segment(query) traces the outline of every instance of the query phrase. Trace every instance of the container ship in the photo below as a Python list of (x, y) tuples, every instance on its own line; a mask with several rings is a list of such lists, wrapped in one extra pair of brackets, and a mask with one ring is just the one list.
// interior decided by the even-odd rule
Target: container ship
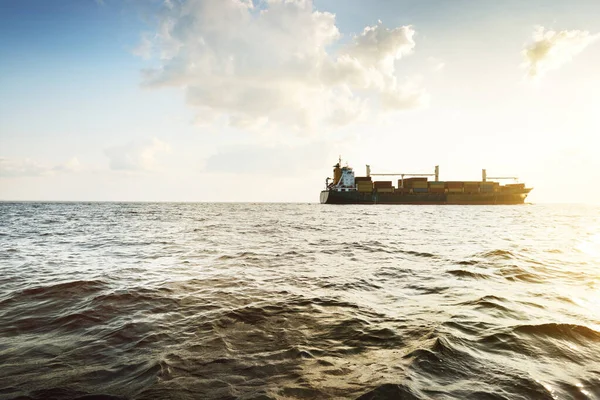
[[(492, 180), (518, 180), (514, 177), (487, 177), (486, 170), (482, 169), (482, 181), (439, 181), (439, 166), (436, 166), (433, 174), (410, 174), (404, 173), (372, 174), (369, 165), (366, 166), (366, 176), (355, 176), (353, 169), (347, 166), (341, 167), (341, 157), (339, 161), (334, 167), (333, 178), (327, 178), (325, 183), (326, 187), (320, 194), (320, 203), (325, 204), (444, 204), (467, 205), (489, 205), (500, 204), (504, 205), (523, 204), (532, 188), (526, 188), (524, 183), (501, 184)], [(396, 187), (391, 180), (373, 181), (373, 176), (394, 176), (399, 177)], [(434, 177), (433, 181), (429, 181), (429, 177)]]

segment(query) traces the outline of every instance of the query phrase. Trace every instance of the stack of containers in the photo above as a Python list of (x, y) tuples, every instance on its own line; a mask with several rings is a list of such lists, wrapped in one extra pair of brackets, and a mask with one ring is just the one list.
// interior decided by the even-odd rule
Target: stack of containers
[(463, 185), (464, 187), (464, 182), (460, 181), (455, 181), (451, 182), (449, 181), (447, 182), (446, 183), (446, 188), (448, 189), (448, 193), (462, 193), (464, 190)]
[(523, 183), (519, 184), (507, 184), (504, 186), (499, 186), (497, 191), (512, 192), (516, 190), (521, 190), (525, 188), (525, 184), (521, 184)]
[(408, 189), (412, 188), (414, 183), (417, 182), (427, 182), (427, 178), (425, 177), (415, 177), (413, 178), (407, 178), (402, 181), (402, 179), (398, 180), (398, 188), (402, 187), (402, 183), (404, 184), (404, 188)]
[(513, 189), (523, 189), (525, 188), (525, 184), (521, 183), (517, 184), (506, 184), (505, 187)]
[(464, 188), (464, 192), (467, 193), (478, 193), (479, 191), (479, 182), (464, 182), (463, 186)]
[(373, 184), (371, 180), (371, 177), (355, 177), (355, 183), (359, 192), (367, 192), (369, 193), (373, 191)]
[(427, 193), (428, 191), (428, 183), (426, 179), (424, 180), (416, 181), (412, 182), (412, 188), (414, 193)]
[(481, 182), (480, 185), (480, 191), (485, 193), (489, 193), (494, 192), (494, 182)]
[(428, 184), (430, 194), (431, 193), (445, 193), (445, 182), (442, 182), (437, 181), (433, 182), (429, 182), (429, 186)]
[(374, 187), (377, 192), (382, 193), (393, 193), (394, 189), (391, 181), (378, 181), (374, 182)]

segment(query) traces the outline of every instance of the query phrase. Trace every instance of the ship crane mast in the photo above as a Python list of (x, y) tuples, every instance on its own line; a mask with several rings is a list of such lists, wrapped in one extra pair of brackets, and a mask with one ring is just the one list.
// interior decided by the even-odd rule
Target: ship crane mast
[(518, 181), (518, 177), (488, 177), (487, 174), (486, 169), (482, 169), (482, 181), (486, 183), (487, 179), (504, 180), (511, 180)]
[(518, 181), (518, 177), (487, 177), (487, 179), (502, 180), (513, 180)]

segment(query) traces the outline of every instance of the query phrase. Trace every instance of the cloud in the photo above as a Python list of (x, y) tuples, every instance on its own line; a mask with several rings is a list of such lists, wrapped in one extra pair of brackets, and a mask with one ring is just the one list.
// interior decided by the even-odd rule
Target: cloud
[(139, 171), (147, 171), (156, 169), (157, 165), (157, 156), (162, 153), (171, 151), (169, 145), (155, 138), (151, 140), (132, 142), (125, 145), (112, 147), (105, 149), (105, 154), (109, 159), (109, 167), (114, 170)]
[(270, 125), (309, 131), (320, 125), (342, 126), (364, 118), (369, 113), (408, 109), (423, 106), (427, 97), (423, 88), (417, 88), (405, 93), (405, 88), (410, 81), (396, 77), (396, 62), (415, 51), (415, 30), (410, 26), (388, 28), (380, 21), (343, 43), (333, 14), (314, 10), (312, 0), (271, 0), (255, 4), (248, 0), (200, 0), (171, 2), (161, 10), (156, 33), (144, 36), (137, 53), (145, 56), (150, 51), (160, 66), (143, 71), (143, 85), (150, 87), (174, 86), (184, 89), (187, 103), (199, 111), (198, 124), (225, 115), (231, 125), (243, 128)]
[(545, 29), (544, 27), (539, 26), (535, 28), (532, 38), (533, 42), (525, 46), (522, 52), (526, 60), (524, 66), (527, 68), (529, 77), (534, 79), (542, 76), (547, 72), (558, 68), (572, 60), (573, 57), (581, 52), (588, 46), (600, 38), (600, 34), (591, 34), (587, 31), (573, 30), (554, 31)]
[(53, 175), (57, 173), (63, 173), (78, 172), (80, 169), (80, 164), (77, 158), (74, 157), (68, 161), (64, 163), (52, 166), (28, 158), (20, 159), (15, 159), (0, 157), (0, 177), (32, 177)]
[(72, 158), (66, 162), (58, 165), (53, 168), (54, 171), (63, 172), (77, 172), (81, 171), (82, 167), (80, 162), (79, 161), (76, 157)]
[(150, 59), (152, 54), (153, 48), (152, 49), (153, 44), (147, 32), (141, 35), (141, 40), (137, 47), (135, 47), (132, 51), (133, 54), (142, 58), (146, 59)]

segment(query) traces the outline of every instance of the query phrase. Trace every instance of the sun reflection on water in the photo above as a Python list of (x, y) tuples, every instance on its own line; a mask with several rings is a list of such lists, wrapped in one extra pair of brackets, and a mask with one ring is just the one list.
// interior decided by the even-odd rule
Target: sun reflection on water
[(582, 242), (575, 248), (585, 254), (592, 257), (596, 258), (600, 258), (600, 233), (593, 235), (590, 239)]

